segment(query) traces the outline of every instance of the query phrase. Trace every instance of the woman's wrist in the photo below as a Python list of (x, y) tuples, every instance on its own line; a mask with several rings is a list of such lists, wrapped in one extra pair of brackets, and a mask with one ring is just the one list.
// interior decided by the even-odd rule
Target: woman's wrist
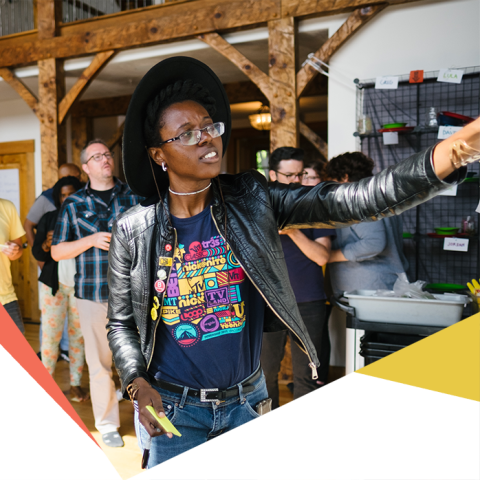
[(137, 377), (128, 385), (126, 389), (131, 401), (137, 400), (138, 392), (141, 388), (151, 388), (151, 385), (142, 377)]

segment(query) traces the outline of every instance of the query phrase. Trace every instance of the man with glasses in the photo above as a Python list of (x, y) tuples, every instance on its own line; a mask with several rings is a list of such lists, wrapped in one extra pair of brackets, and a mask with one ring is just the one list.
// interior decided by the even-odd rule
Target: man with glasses
[(99, 138), (89, 142), (82, 151), (80, 157), (83, 171), (87, 174), (89, 180), (84, 188), (69, 196), (64, 202), (60, 211), (54, 233), (51, 250), (52, 258), (57, 261), (72, 258), (76, 258), (75, 292), (81, 327), (85, 343), (85, 353), (90, 379), (90, 391), (96, 428), (102, 435), (103, 442), (110, 447), (121, 447), (125, 444), (117, 431), (120, 425), (118, 402), (114, 383), (112, 379), (112, 354), (109, 348), (106, 333), (108, 291), (107, 278), (109, 249), (113, 222), (119, 215), (138, 203), (141, 198), (133, 194), (129, 187), (113, 176), (114, 163), (113, 156), (105, 142)]
[[(332, 229), (310, 229), (280, 231), (282, 245), (292, 288), (303, 320), (318, 354), (321, 348), (324, 325), (327, 320), (326, 297), (324, 290), (322, 266), (326, 264), (330, 256)], [(283, 331), (263, 334), (261, 361), (265, 376), (269, 395), (272, 399), (272, 408), (277, 408), (279, 404), (278, 375), (283, 355), (287, 331)], [(269, 160), (269, 172), (270, 180), (286, 184), (295, 183), (300, 184), (306, 174), (304, 167), (304, 151), (298, 148), (288, 147), (279, 147), (271, 154)], [(320, 387), (322, 383), (311, 379), (311, 374), (305, 354), (293, 340), (291, 344), (293, 375), (294, 379), (293, 386), (294, 400)]]

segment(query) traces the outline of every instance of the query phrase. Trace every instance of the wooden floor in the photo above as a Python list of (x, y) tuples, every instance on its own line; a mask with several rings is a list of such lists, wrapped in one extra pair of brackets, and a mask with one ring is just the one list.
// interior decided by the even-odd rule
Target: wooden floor
[[(120, 402), (120, 418), (121, 426), (119, 431), (125, 443), (124, 448), (112, 448), (105, 446), (101, 440), (101, 436), (94, 426), (94, 420), (90, 401), (82, 403), (70, 402), (106, 455), (124, 480), (128, 479), (140, 473), (141, 455), (137, 442), (133, 422), (133, 408), (130, 402), (126, 401)], [(69, 400), (69, 363), (60, 360), (57, 365), (54, 378)], [(25, 327), (27, 340), (35, 351), (39, 351), (39, 341), (38, 337), (39, 325), (26, 323)], [(280, 406), (292, 401), (293, 396), (286, 385), (287, 381), (283, 380), (279, 382), (279, 396)], [(330, 367), (329, 383), (345, 375), (345, 369), (340, 367)], [(85, 365), (82, 381), (82, 387), (88, 389), (88, 371)], [(118, 376), (114, 370), (114, 382), (119, 386)]]

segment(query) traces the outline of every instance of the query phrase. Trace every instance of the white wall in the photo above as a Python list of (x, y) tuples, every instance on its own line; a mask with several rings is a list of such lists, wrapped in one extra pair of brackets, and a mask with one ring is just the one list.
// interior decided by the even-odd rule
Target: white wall
[(42, 190), (41, 174), (40, 133), (40, 129), (39, 122), (36, 116), (23, 100), (19, 99), (0, 103), (0, 143), (25, 140), (34, 140), (35, 144), (35, 196), (41, 195)]
[[(428, 0), (386, 8), (344, 44), (331, 60), (331, 78), (329, 82), (329, 124), (328, 141), (330, 158), (346, 151), (357, 148), (353, 134), (356, 129), (356, 105), (355, 88), (349, 88), (355, 78), (368, 79), (383, 75), (402, 75), (414, 70), (430, 71), (445, 68), (475, 66), (480, 64), (480, 0)], [(330, 18), (329, 35), (333, 34), (344, 15)], [(346, 86), (337, 80), (347, 82)]]

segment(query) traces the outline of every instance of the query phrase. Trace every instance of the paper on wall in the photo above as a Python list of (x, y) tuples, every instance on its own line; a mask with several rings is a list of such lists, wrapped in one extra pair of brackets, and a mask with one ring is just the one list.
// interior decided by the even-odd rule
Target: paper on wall
[(438, 132), (438, 139), (445, 139), (462, 129), (462, 127), (448, 126), (440, 126)]
[(462, 80), (463, 74), (463, 70), (460, 70), (440, 69), (437, 79), (438, 82), (443, 82), (460, 84)]
[(2, 169), (0, 177), (0, 198), (10, 200), (14, 204), (18, 214), (20, 215), (20, 194), (19, 169)]
[(394, 76), (383, 76), (381, 77), (376, 77), (375, 89), (397, 89), (398, 87), (398, 77)]
[(448, 237), (444, 239), (444, 245), (443, 249), (446, 250), (451, 251), (455, 251), (468, 252), (469, 239), (452, 237)]

